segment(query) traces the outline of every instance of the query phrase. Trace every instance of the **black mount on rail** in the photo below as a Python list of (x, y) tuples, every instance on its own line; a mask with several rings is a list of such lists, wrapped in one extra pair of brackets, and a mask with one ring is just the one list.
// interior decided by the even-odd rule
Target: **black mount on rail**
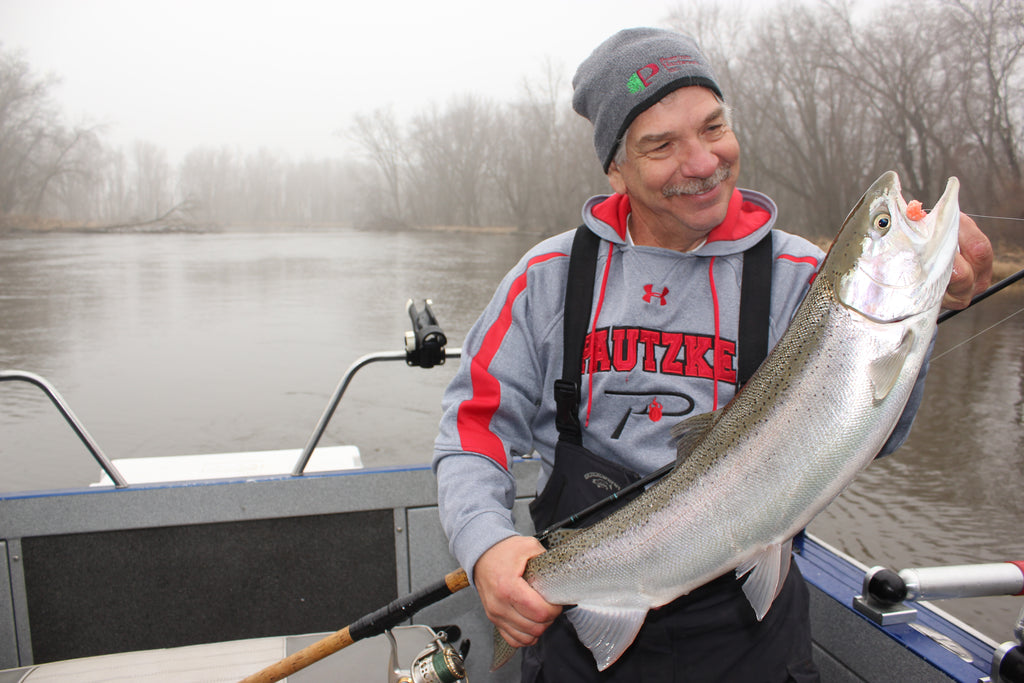
[(412, 330), (406, 332), (406, 361), (408, 365), (424, 368), (430, 368), (444, 363), (446, 358), (445, 349), (447, 338), (441, 329), (431, 308), (432, 301), (428, 299), (423, 300), (423, 309), (419, 311), (411, 298), (407, 303), (407, 311), (412, 324)]

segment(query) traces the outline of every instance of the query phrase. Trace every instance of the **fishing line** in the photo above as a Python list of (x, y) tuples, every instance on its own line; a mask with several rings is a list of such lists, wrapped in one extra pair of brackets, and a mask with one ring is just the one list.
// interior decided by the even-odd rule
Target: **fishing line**
[(978, 214), (968, 214), (967, 215), (973, 218), (978, 218), (995, 220), (1018, 221), (1024, 222), (1024, 218), (997, 216), (982, 215)]
[(1009, 315), (985, 329), (979, 332), (938, 355), (932, 357), (932, 361), (935, 361), (997, 327), (1020, 313), (1024, 312), (1024, 308), (1022, 308)]

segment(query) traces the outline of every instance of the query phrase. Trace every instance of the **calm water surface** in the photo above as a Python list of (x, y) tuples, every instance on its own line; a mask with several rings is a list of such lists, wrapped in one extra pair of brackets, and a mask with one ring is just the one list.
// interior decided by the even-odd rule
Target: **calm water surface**
[[(452, 346), (458, 345), (504, 273), (537, 237), (464, 233), (384, 233), (333, 231), (308, 233), (232, 233), (201, 235), (68, 235), (0, 238), (0, 369), (25, 369), (46, 376), (59, 389), (110, 458), (298, 448), (305, 444), (341, 374), (361, 354), (403, 349), (406, 299), (429, 297)], [(813, 532), (865, 562), (895, 568), (1024, 558), (1024, 314), (984, 331), (1024, 306), (1024, 286), (1018, 285), (942, 325), (924, 403), (909, 443), (892, 457), (874, 464), (812, 526)], [(428, 371), (393, 363), (370, 365), (357, 376), (321, 444), (358, 444), (366, 467), (429, 462), (441, 395), (456, 366)], [(0, 492), (80, 486), (98, 480), (100, 470), (35, 387), (0, 383)], [(1024, 599), (993, 598), (940, 603), (946, 609), (999, 641), (1007, 640)]]

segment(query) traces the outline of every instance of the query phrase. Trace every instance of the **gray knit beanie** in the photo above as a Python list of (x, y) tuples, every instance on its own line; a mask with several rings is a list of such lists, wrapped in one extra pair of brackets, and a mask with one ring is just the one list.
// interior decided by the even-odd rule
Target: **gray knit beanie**
[(709, 88), (720, 98), (724, 99), (708, 62), (692, 39), (673, 31), (650, 28), (636, 28), (621, 31), (605, 41), (580, 65), (573, 79), (573, 109), (593, 123), (595, 148), (604, 171), (608, 171), (620, 140), (635, 118), (670, 92), (682, 87), (697, 85)]

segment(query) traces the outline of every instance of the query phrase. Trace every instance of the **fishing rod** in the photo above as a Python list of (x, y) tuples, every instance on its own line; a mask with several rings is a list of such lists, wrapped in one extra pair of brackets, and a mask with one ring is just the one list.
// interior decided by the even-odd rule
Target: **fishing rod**
[[(469, 586), (469, 581), (465, 570), (460, 568), (446, 575), (444, 579), (407, 596), (398, 598), (382, 608), (357, 620), (350, 625), (328, 636), (242, 680), (241, 683), (274, 683), (360, 640), (383, 633), (407, 619), (417, 612)], [(582, 510), (549, 526), (534, 536), (542, 542), (559, 530), (576, 525), (618, 501), (625, 501), (633, 494), (658, 481), (674, 468), (676, 462), (671, 462)], [(973, 298), (965, 310), (1012, 284), (1024, 278), (1024, 268)], [(941, 323), (960, 312), (960, 310), (950, 310), (940, 315), (937, 322)]]
[(1021, 269), (1012, 275), (1004, 279), (972, 298), (968, 306), (963, 309), (953, 310), (948, 310), (939, 315), (937, 322), (941, 323), (950, 318), (971, 307), (1008, 286), (1024, 278), (1024, 269)]
[(361, 618), (342, 629), (243, 679), (240, 683), (274, 683), (362, 639), (383, 633), (407, 619), (420, 610), (469, 586), (468, 575), (461, 568), (446, 575), (443, 580), (414, 593), (397, 599), (380, 609)]

